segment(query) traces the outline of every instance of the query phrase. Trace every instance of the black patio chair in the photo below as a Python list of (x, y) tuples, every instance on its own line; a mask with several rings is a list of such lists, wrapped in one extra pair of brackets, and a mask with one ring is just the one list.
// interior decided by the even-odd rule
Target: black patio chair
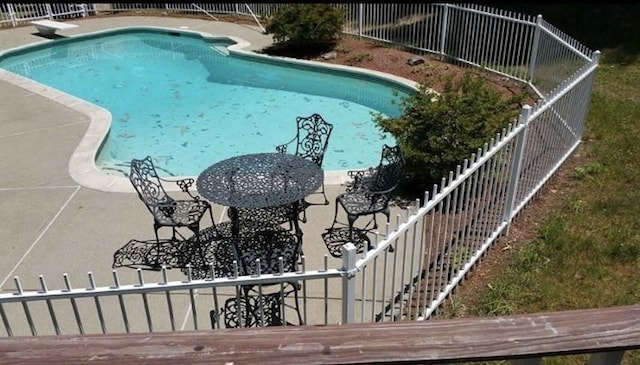
[[(198, 238), (194, 235), (188, 239), (177, 241), (169, 239), (160, 239), (160, 247), (155, 239), (151, 239), (142, 241), (133, 239), (114, 253), (112, 268), (126, 267), (147, 270), (160, 270), (163, 266), (167, 269), (178, 269), (193, 279), (222, 278), (238, 275), (236, 268), (239, 264), (231, 235), (231, 222), (223, 222), (200, 231)], [(197, 249), (199, 245), (203, 250)]]
[[(253, 327), (274, 326), (303, 324), (299, 313), (299, 309), (293, 308), (297, 313), (298, 324), (289, 320), (286, 311), (289, 306), (285, 302), (288, 293), (284, 292), (276, 292), (264, 294), (255, 293), (242, 294), (238, 296), (229, 298), (225, 302), (222, 311), (224, 314), (224, 323), (226, 328)], [(213, 329), (217, 320), (217, 312), (210, 312)]]
[[(239, 262), (234, 239), (231, 234), (231, 222), (225, 221), (204, 229), (200, 232), (199, 237), (194, 235), (185, 242), (186, 247), (182, 250), (194, 252), (188, 248), (195, 245), (201, 247), (200, 254), (189, 257), (181, 262), (179, 267), (184, 274), (194, 279), (227, 278), (242, 274), (242, 269)], [(190, 264), (187, 269), (186, 263)]]
[(335, 213), (333, 222), (329, 231), (333, 230), (337, 220), (339, 205), (343, 208), (347, 215), (349, 231), (349, 237), (351, 237), (356, 219), (363, 216), (372, 215), (371, 219), (361, 230), (369, 230), (369, 224), (373, 223), (372, 230), (377, 228), (376, 214), (381, 213), (385, 215), (388, 223), (390, 218), (389, 201), (392, 194), (399, 185), (404, 169), (405, 161), (399, 146), (391, 147), (385, 144), (382, 149), (380, 163), (376, 166), (363, 170), (351, 171), (347, 173), (352, 179), (344, 193), (339, 194), (336, 198)]
[[(276, 274), (281, 272), (290, 272), (296, 270), (298, 260), (301, 254), (302, 244), (302, 236), (301, 232), (292, 232), (282, 227), (278, 226), (270, 229), (261, 230), (252, 234), (248, 233), (240, 237), (237, 246), (239, 260), (243, 264), (245, 272), (250, 275), (265, 274)], [(282, 257), (282, 263), (279, 262)]]
[[(161, 227), (170, 227), (172, 231), (171, 241), (177, 241), (176, 236), (180, 236), (185, 241), (185, 237), (178, 231), (178, 228), (185, 227), (192, 231), (196, 238), (197, 243), (194, 248), (198, 250), (200, 255), (204, 257), (200, 235), (200, 223), (204, 215), (208, 212), (211, 219), (213, 230), (215, 227), (211, 207), (209, 203), (189, 191), (194, 182), (191, 178), (176, 180), (165, 179), (158, 176), (151, 157), (147, 156), (143, 159), (132, 159), (129, 178), (139, 197), (152, 215), (154, 220), (154, 229), (158, 250), (162, 249), (158, 232)], [(169, 182), (176, 183), (184, 193), (188, 195), (189, 199), (175, 199), (168, 195), (163, 186), (163, 182)]]
[[(333, 125), (325, 121), (320, 114), (315, 113), (307, 117), (296, 117), (297, 130), (296, 136), (289, 142), (276, 146), (276, 151), (280, 153), (286, 153), (289, 145), (295, 144), (295, 149), (294, 154), (314, 162), (319, 166), (322, 166), (328, 143), (333, 127)], [(329, 203), (325, 193), (324, 181), (319, 191), (313, 194), (322, 194), (325, 203), (312, 203), (305, 199), (301, 202), (302, 222), (306, 222), (306, 208), (311, 205), (328, 205)]]
[[(298, 292), (302, 286), (296, 281), (289, 282), (254, 285), (245, 285), (238, 289), (237, 296), (226, 301), (221, 313), (224, 313), (224, 320), (226, 327), (240, 327), (292, 324), (292, 322), (286, 319), (285, 311), (288, 307), (296, 314), (299, 325), (304, 323), (300, 312)], [(281, 227), (273, 227), (273, 230), (263, 230), (253, 234), (242, 232), (237, 244), (239, 260), (245, 275), (277, 274), (297, 271), (299, 258), (301, 254), (302, 236), (300, 232), (294, 233)], [(285, 301), (293, 293), (293, 305), (287, 305)]]

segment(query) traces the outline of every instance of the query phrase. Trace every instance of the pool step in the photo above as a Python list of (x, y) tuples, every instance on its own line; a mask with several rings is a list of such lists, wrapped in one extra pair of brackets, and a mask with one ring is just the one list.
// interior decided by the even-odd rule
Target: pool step
[(210, 46), (210, 48), (225, 57), (229, 55), (229, 52), (227, 48), (222, 46)]

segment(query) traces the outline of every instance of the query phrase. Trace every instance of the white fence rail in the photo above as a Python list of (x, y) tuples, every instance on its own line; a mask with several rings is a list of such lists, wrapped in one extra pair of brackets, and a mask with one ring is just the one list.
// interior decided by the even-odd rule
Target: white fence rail
[(76, 4), (38, 3), (34, 4), (18, 3), (2, 3), (0, 6), (0, 28), (10, 26), (18, 26), (26, 24), (33, 20), (44, 19), (66, 19), (84, 17), (88, 16), (91, 4)]
[[(416, 320), (427, 319), (472, 268), (577, 147), (582, 136), (599, 56), (543, 20), (477, 5), (449, 4), (336, 4), (348, 10), (344, 32), (422, 53), (437, 54), (448, 60), (482, 68), (524, 82), (539, 94), (539, 101), (532, 107), (524, 106), (519, 118), (466, 160), (425, 197), (423, 206), (409, 209), (386, 228), (386, 236), (358, 258), (353, 244), (343, 246), (342, 267), (335, 269), (302, 270), (296, 273), (240, 277), (210, 280), (167, 281), (166, 276), (156, 283), (146, 283), (140, 272), (137, 283), (122, 286), (115, 272), (113, 285), (97, 287), (91, 278), (89, 288), (73, 290), (65, 277), (66, 289), (51, 291), (41, 278), (41, 290), (23, 291), (16, 277), (16, 292), (0, 294), (0, 315), (6, 336), (70, 333), (85, 333), (89, 327), (95, 333), (191, 329), (219, 327), (229, 313), (209, 312), (212, 308), (221, 308), (220, 301), (234, 296), (241, 286), (301, 281), (302, 318), (305, 324)], [(11, 4), (1, 4), (0, 25), (16, 26), (32, 19), (93, 15), (97, 8), (113, 12), (154, 9), (177, 12), (200, 12), (267, 17), (281, 4), (79, 4)], [(182, 316), (191, 319), (191, 325), (176, 326), (173, 301), (183, 302), (190, 311)], [(66, 310), (75, 320), (75, 327), (62, 329), (56, 319), (62, 301), (67, 302)], [(136, 315), (144, 324), (134, 328), (128, 320)], [(79, 308), (80, 300), (88, 300), (84, 309)], [(12, 323), (19, 318), (24, 319), (22, 324)]]
[[(270, 324), (273, 318), (294, 324), (304, 323), (317, 325), (342, 322), (341, 313), (342, 300), (329, 288), (340, 288), (344, 279), (342, 270), (329, 269), (306, 271), (302, 268), (296, 272), (276, 274), (193, 280), (189, 271), (186, 280), (169, 281), (166, 268), (159, 272), (160, 278), (152, 272), (137, 270), (137, 282), (123, 284), (118, 272), (113, 270), (113, 283), (109, 286), (98, 286), (92, 273), (88, 273), (87, 286), (74, 288), (69, 277), (64, 274), (64, 289), (49, 290), (44, 277), (39, 278), (40, 290), (23, 291), (20, 279), (15, 276), (15, 293), (0, 294), (0, 310), (1, 328), (6, 336), (30, 336), (43, 335), (147, 332), (224, 328), (226, 323), (245, 325), (247, 315), (243, 302), (236, 303), (243, 288), (252, 287), (255, 292), (268, 297), (270, 288), (275, 286), (276, 300), (284, 305), (278, 307), (279, 313), (273, 313), (274, 306), (258, 306), (259, 310), (251, 320)], [(300, 285), (297, 307), (294, 296), (284, 296), (279, 293), (285, 284), (295, 282)], [(155, 277), (150, 279), (144, 275)]]

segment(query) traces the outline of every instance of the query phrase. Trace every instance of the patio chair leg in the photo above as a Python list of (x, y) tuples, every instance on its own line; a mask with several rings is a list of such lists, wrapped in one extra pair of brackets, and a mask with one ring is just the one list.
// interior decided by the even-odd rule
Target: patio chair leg
[[(306, 211), (307, 208), (310, 204), (307, 203), (305, 199), (301, 199), (292, 205), (294, 210), (293, 215), (289, 223), (290, 225), (290, 230), (294, 230), (294, 221), (302, 221), (300, 222), (305, 223), (307, 222)], [(300, 218), (300, 215), (302, 215), (302, 218)]]
[(338, 198), (336, 198), (335, 205), (335, 210), (333, 222), (330, 228), (330, 230), (332, 230), (337, 221), (337, 217), (338, 211), (339, 202)]
[[(390, 221), (390, 212), (388, 209), (381, 212), (386, 216), (387, 220), (387, 223), (391, 222)], [(395, 251), (393, 247), (394, 246), (389, 246), (388, 249), (389, 252), (393, 252)]]
[(325, 191), (324, 182), (323, 182), (320, 189), (312, 194), (322, 194), (324, 201), (325, 202), (319, 203), (313, 203), (305, 200), (306, 204), (306, 206), (319, 205), (329, 205), (330, 202), (329, 201), (326, 195)]
[(306, 201), (307, 200), (302, 199), (299, 204), (301, 205), (300, 209), (302, 212), (302, 216), (303, 216), (301, 220), (303, 223), (307, 223), (306, 210), (309, 205)]
[(210, 309), (209, 315), (212, 329), (220, 329), (219, 322), (219, 314), (217, 310), (216, 309), (212, 309), (211, 311)]
[(328, 205), (329, 203), (329, 202), (325, 193), (325, 188), (324, 183), (323, 181), (321, 190), (324, 200), (324, 205)]
[(151, 265), (155, 267), (160, 267), (160, 254), (161, 246), (160, 244), (158, 231), (160, 227), (159, 225), (154, 225), (154, 229), (156, 240), (156, 255), (155, 262)]
[[(390, 211), (391, 210), (387, 209), (380, 212), (383, 213), (385, 216), (388, 224), (390, 221)], [(374, 216), (375, 218), (375, 215)]]
[[(387, 223), (390, 222), (390, 212), (388, 209), (380, 212), (386, 216)], [(372, 219), (374, 224), (372, 228), (373, 229), (377, 229), (378, 227), (376, 216), (375, 212)]]
[(349, 235), (349, 239), (352, 240), (353, 240), (353, 227), (355, 222), (357, 218), (357, 216), (349, 215), (348, 213), (348, 217)]
[(212, 213), (212, 209), (210, 208), (208, 208), (211, 221), (214, 228), (214, 230), (216, 234), (216, 236), (219, 236), (220, 232), (218, 230)]
[[(294, 293), (295, 309), (298, 317), (299, 323), (299, 325), (304, 325), (304, 322), (302, 318), (302, 314), (300, 313), (299, 300), (298, 290), (294, 283)], [(284, 305), (283, 308), (284, 310)]]
[[(245, 302), (245, 320), (244, 327), (249, 327), (251, 323), (251, 315), (252, 315), (250, 306), (249, 297), (251, 289), (251, 286), (245, 286), (244, 289), (243, 299)], [(257, 314), (255, 315), (256, 323), (257, 323), (261, 320)], [(238, 312), (238, 317), (240, 317), (241, 316), (240, 309)]]
[[(194, 248), (194, 251), (197, 249), (202, 261), (203, 268), (206, 268), (208, 263), (206, 260), (206, 256), (205, 256), (203, 247), (203, 243), (201, 239), (199, 225), (195, 226), (189, 227), (194, 233), (196, 240), (195, 245), (198, 246)], [(191, 254), (192, 256), (195, 252), (192, 252)]]
[(172, 227), (172, 241), (176, 241), (176, 237), (177, 229), (176, 227)]

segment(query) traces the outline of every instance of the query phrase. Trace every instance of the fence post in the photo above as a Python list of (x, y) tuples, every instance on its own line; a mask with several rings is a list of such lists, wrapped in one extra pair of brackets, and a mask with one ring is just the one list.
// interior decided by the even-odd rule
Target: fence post
[(355, 277), (356, 247), (350, 242), (342, 246), (343, 265), (342, 270), (346, 272), (346, 274), (343, 278), (342, 287), (342, 324), (353, 323), (355, 316)]
[(358, 24), (358, 36), (362, 38), (363, 20), (364, 4), (360, 3), (359, 5)]
[(45, 6), (47, 13), (47, 15), (48, 19), (53, 20), (53, 14), (52, 9), (50, 3), (46, 3)]
[(445, 53), (446, 34), (448, 27), (448, 13), (449, 5), (445, 3), (443, 6), (444, 6), (441, 32), (440, 49), (441, 59), (444, 59)]
[(528, 104), (522, 107), (520, 117), (519, 115), (518, 125), (526, 125), (517, 138), (515, 144), (515, 154), (513, 158), (510, 170), (510, 175), (508, 185), (507, 195), (503, 215), (503, 221), (507, 221), (507, 234), (508, 234), (516, 198), (517, 190), (524, 151), (526, 144), (526, 135), (528, 130), (529, 120), (531, 113), (531, 108)]
[(536, 24), (534, 33), (534, 37), (531, 51), (529, 63), (529, 76), (528, 80), (532, 85), (535, 74), (535, 66), (537, 61), (537, 57), (540, 39), (540, 35), (542, 27), (541, 22), (542, 24), (542, 15), (538, 15), (536, 19)]
[(14, 9), (13, 4), (9, 3), (7, 6), (9, 17), (11, 20), (13, 28), (14, 27), (17, 25), (15, 10)]
[(601, 52), (598, 50), (597, 50), (592, 53), (592, 62), (594, 65), (598, 65), (600, 60)]

